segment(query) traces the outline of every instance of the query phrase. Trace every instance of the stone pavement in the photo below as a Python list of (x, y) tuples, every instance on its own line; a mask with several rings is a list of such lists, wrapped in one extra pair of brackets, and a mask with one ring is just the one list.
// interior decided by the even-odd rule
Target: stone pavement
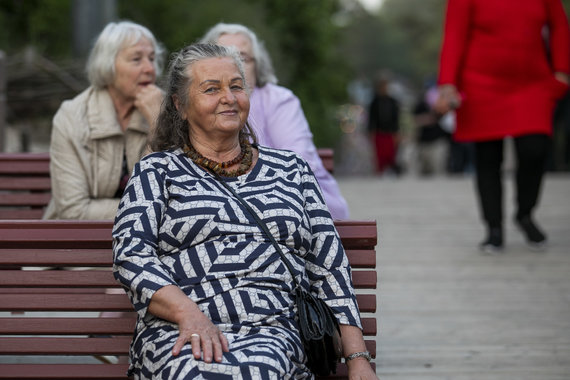
[(533, 252), (528, 249), (522, 236), (512, 223), (513, 205), (513, 191), (512, 178), (505, 178), (506, 249), (503, 254), (490, 256), (479, 253), (477, 246), (485, 234), (478, 213), (472, 178), (373, 178), (338, 177), (339, 185), (350, 206), (352, 219), (376, 219), (379, 225), (378, 266), (378, 323), (380, 334), (377, 347), (377, 373), (382, 380), (392, 379), (517, 380), (555, 380), (570, 379), (570, 175), (549, 174), (546, 178), (536, 218), (548, 233), (550, 243), (546, 252)]

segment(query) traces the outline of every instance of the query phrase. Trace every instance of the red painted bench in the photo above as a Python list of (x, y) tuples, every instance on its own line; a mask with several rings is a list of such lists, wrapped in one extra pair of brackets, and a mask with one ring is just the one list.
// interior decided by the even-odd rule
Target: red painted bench
[[(134, 313), (130, 302), (125, 294), (105, 294), (104, 289), (121, 287), (112, 277), (111, 221), (66, 221), (13, 220), (0, 222), (0, 312), (7, 314), (0, 322), (0, 356), (6, 356), (0, 367), (0, 379), (14, 378), (31, 379), (126, 379), (127, 364), (103, 364), (94, 357), (106, 355), (123, 357), (127, 356), (134, 326)], [(353, 269), (353, 279), (362, 316), (367, 347), (374, 356), (376, 350), (377, 327), (376, 322), (376, 255), (377, 233), (375, 221), (337, 221), (336, 225)], [(105, 311), (128, 312), (122, 318), (100, 318), (99, 314)], [(346, 379), (346, 366), (340, 363), (336, 378)], [(11, 362), (12, 355), (18, 359)]]
[[(45, 209), (51, 197), (51, 187), (49, 167), (49, 153), (0, 153), (0, 219), (41, 219)], [(332, 173), (334, 168), (333, 149), (322, 148), (317, 150), (326, 169)]]

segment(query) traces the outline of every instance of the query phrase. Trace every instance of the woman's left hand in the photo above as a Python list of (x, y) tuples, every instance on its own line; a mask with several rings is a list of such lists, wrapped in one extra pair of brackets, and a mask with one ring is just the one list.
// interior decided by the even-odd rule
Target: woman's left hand
[(364, 358), (356, 358), (351, 360), (347, 363), (348, 369), (348, 374), (349, 380), (378, 380), (378, 378), (374, 372), (369, 362)]
[(142, 114), (150, 125), (151, 130), (155, 128), (156, 123), (164, 96), (163, 90), (153, 84), (149, 84), (141, 89), (136, 95), (134, 105)]
[[(357, 327), (348, 325), (340, 324), (343, 353), (345, 356), (353, 353), (366, 351), (365, 343), (362, 335), (362, 331)], [(378, 379), (368, 360), (363, 357), (357, 357), (347, 362), (349, 380), (376, 380)]]
[(555, 72), (555, 74), (554, 75), (557, 80), (567, 85), (569, 84), (569, 76), (567, 73), (561, 72)]

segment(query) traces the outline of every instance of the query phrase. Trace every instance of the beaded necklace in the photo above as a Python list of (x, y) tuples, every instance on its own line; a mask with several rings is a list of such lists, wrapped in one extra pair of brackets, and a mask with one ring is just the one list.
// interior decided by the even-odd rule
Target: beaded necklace
[[(253, 154), (252, 153), (252, 147), (247, 138), (242, 136), (240, 139), (240, 153), (232, 160), (221, 163), (207, 158), (201, 155), (190, 143), (183, 148), (183, 149), (186, 154), (194, 163), (223, 177), (237, 177), (246, 173), (249, 169), (251, 167)], [(225, 169), (240, 162), (240, 165), (238, 169), (229, 171)]]

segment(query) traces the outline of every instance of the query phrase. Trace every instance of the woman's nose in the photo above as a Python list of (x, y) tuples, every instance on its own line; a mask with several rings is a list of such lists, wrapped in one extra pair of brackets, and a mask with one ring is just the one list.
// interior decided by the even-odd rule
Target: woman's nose
[(227, 88), (223, 88), (222, 93), (222, 100), (223, 102), (232, 104), (233, 103), (236, 101), (236, 97), (235, 96), (229, 87)]
[(143, 70), (145, 73), (154, 73), (155, 71), (155, 69), (154, 62), (149, 59), (145, 59), (144, 61)]

